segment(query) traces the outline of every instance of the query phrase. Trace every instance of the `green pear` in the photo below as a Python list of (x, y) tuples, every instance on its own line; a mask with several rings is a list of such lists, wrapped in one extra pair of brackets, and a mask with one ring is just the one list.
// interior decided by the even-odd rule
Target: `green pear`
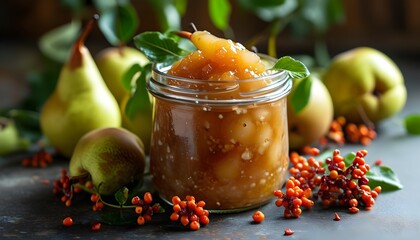
[(95, 60), (99, 70), (107, 86), (119, 104), (125, 97), (130, 95), (130, 91), (123, 86), (122, 80), (125, 73), (129, 70), (131, 66), (137, 63), (142, 66), (149, 62), (145, 55), (138, 50), (127, 46), (123, 46), (119, 48), (115, 47), (111, 47), (101, 51), (96, 57)]
[(122, 128), (103, 128), (90, 131), (81, 138), (76, 147), (69, 164), (69, 173), (71, 178), (77, 178), (88, 175), (96, 189), (102, 195), (111, 195), (121, 188), (127, 185), (138, 182), (142, 179), (145, 167), (145, 155), (143, 143), (136, 135)]
[[(289, 148), (297, 150), (305, 146), (310, 145), (316, 142), (328, 132), (331, 123), (333, 119), (333, 103), (330, 95), (327, 89), (317, 75), (311, 73), (312, 86), (311, 84), (310, 97), (308, 103), (300, 112), (296, 113), (293, 110), (290, 105), (290, 101), (288, 101), (288, 106), (287, 111), (288, 117), (289, 139)], [(294, 84), (291, 92), (288, 97), (291, 98), (295, 93), (295, 91), (303, 79), (294, 80)]]
[(150, 150), (150, 146), (152, 131), (152, 119), (153, 114), (152, 107), (143, 111), (136, 112), (132, 118), (131, 118), (125, 114), (125, 108), (127, 104), (129, 97), (127, 96), (121, 101), (120, 106), (122, 116), (122, 127), (123, 127), (137, 135), (144, 143), (145, 149), (146, 154), (148, 154)]
[(341, 53), (333, 58), (323, 77), (323, 81), (330, 93), (334, 104), (334, 113), (336, 117), (343, 116), (350, 122), (359, 123), (370, 121), (375, 123), (392, 116), (397, 113), (404, 107), (407, 97), (407, 93), (402, 74), (396, 63), (383, 53), (375, 49), (366, 47), (360, 47)]
[(7, 118), (0, 117), (0, 156), (3, 156), (11, 153), (18, 150), (20, 147), (20, 139), (17, 128), (16, 127), (13, 121)]
[(120, 127), (121, 123), (121, 118), (118, 103), (106, 86), (92, 57), (89, 51), (84, 45), (84, 41), (94, 22), (92, 20), (86, 27), (74, 45), (68, 62), (62, 68), (56, 87), (51, 95), (45, 103), (41, 111), (40, 118), (41, 129), (53, 147), (66, 157), (71, 157), (77, 143), (82, 136), (93, 129), (105, 127)]
[[(123, 86), (123, 75), (129, 70), (132, 65), (137, 64), (143, 66), (149, 62), (145, 55), (136, 49), (124, 46), (119, 48), (108, 48), (100, 52), (96, 58), (97, 65), (102, 75), (105, 82), (119, 104), (122, 122), (122, 126), (137, 135), (143, 142), (145, 146), (146, 153), (149, 152), (150, 141), (152, 129), (152, 111), (147, 110), (138, 112), (131, 118), (124, 112), (128, 101), (131, 96), (131, 92)], [(147, 94), (147, 90), (143, 91)]]

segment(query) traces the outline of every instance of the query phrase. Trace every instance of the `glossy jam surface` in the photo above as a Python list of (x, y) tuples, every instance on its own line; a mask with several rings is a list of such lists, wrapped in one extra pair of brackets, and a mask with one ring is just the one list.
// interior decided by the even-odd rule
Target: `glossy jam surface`
[[(182, 196), (191, 195), (206, 202), (206, 209), (218, 211), (237, 211), (259, 206), (272, 198), (274, 190), (279, 189), (283, 183), (288, 165), (288, 145), (286, 101), (285, 97), (271, 101), (243, 105), (225, 104), (214, 106), (202, 105), (199, 100), (194, 104), (168, 100), (160, 97), (156, 97), (151, 152), (151, 170), (154, 184), (163, 198), (169, 200), (175, 195)], [(197, 32), (193, 34), (192, 40), (199, 50), (191, 54), (173, 65), (166, 76), (176, 76), (195, 80), (197, 84), (180, 84), (169, 79), (167, 83), (176, 85), (185, 90), (193, 89), (207, 92), (212, 99), (223, 99), (242, 98), (242, 94), (262, 88), (276, 80), (268, 78), (252, 81), (265, 72), (266, 69), (259, 56), (247, 50), (240, 45), (228, 40), (217, 38), (205, 32)], [(229, 85), (230, 80), (238, 86), (229, 91), (218, 92), (214, 85), (220, 80)], [(245, 79), (252, 80), (240, 82)]]

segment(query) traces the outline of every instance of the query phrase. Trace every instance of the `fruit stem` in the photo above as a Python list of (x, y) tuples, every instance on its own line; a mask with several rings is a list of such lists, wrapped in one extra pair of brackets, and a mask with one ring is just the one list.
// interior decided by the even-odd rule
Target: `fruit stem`
[(98, 192), (98, 194), (99, 198), (102, 203), (107, 206), (115, 208), (123, 208), (125, 209), (134, 208), (137, 206), (133, 205), (117, 205), (109, 203), (104, 200)]
[(194, 23), (191, 22), (190, 25), (194, 32), (198, 31)]
[(191, 39), (192, 35), (192, 34), (191, 32), (183, 31), (179, 31), (175, 33), (177, 34), (177, 35), (183, 38)]
[(97, 21), (99, 19), (99, 15), (95, 14), (88, 22), (85, 26), (81, 34), (76, 41), (73, 47), (70, 57), (68, 65), (69, 65), (70, 69), (74, 69), (81, 66), (82, 64), (82, 51), (84, 44), (84, 42), (87, 36), (90, 32), (93, 26)]
[(90, 176), (91, 175), (87, 172), (86, 172), (82, 174), (77, 176), (73, 176), (69, 178), (69, 181), (71, 185), (81, 182), (83, 180), (87, 180)]

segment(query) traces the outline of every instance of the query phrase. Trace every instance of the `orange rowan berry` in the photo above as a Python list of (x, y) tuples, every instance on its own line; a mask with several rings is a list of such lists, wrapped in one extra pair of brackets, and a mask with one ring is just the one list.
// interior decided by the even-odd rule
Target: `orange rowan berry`
[(263, 220), (264, 222), (265, 216), (261, 211), (256, 211), (252, 216), (254, 222), (259, 223), (261, 223)]
[(67, 227), (69, 227), (73, 225), (73, 223), (74, 223), (72, 218), (71, 217), (67, 217), (63, 219), (63, 225)]

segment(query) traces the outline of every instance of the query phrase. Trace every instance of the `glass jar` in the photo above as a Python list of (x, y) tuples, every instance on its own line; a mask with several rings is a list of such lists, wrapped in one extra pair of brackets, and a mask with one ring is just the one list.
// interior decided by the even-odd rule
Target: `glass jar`
[[(175, 194), (182, 199), (187, 195), (192, 195), (198, 200), (205, 200), (208, 211), (219, 212), (228, 212), (239, 211), (257, 207), (267, 202), (272, 198), (274, 190), (279, 189), (284, 182), (288, 164), (288, 138), (286, 97), (293, 85), (286, 71), (267, 71), (265, 75), (252, 79), (232, 81), (213, 81), (182, 78), (165, 74), (170, 68), (158, 64), (154, 66), (152, 78), (147, 85), (149, 91), (155, 98), (153, 127), (150, 156), (150, 169), (154, 185), (162, 198), (169, 202)], [(274, 63), (272, 59), (265, 55), (259, 55), (266, 62)]]

